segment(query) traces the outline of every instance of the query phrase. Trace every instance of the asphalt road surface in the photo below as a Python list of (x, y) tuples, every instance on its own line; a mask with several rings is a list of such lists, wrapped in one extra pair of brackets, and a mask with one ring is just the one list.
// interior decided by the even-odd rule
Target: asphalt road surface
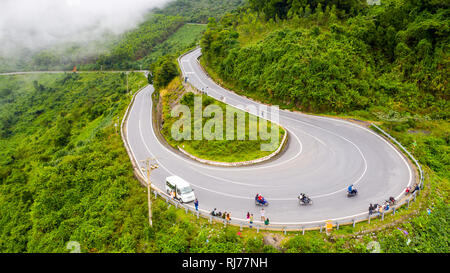
[[(176, 153), (165, 146), (157, 139), (152, 126), (152, 106), (151, 95), (154, 90), (152, 86), (148, 86), (137, 95), (129, 113), (126, 133), (133, 156), (141, 166), (145, 167), (144, 159), (155, 156), (160, 167), (151, 173), (152, 183), (163, 191), (165, 178), (171, 175), (180, 176), (191, 184), (198, 199), (200, 209), (209, 212), (214, 208), (223, 211), (231, 212), (231, 218), (244, 220), (247, 212), (253, 213), (256, 221), (260, 218), (261, 207), (255, 205), (254, 200), (256, 193), (262, 194), (270, 203), (265, 209), (265, 215), (270, 218), (271, 224), (297, 224), (306, 225), (331, 220), (338, 220), (349, 217), (355, 218), (366, 217), (370, 203), (382, 203), (391, 196), (398, 197), (403, 193), (405, 188), (413, 183), (416, 175), (405, 159), (391, 144), (375, 133), (359, 125), (338, 119), (321, 117), (279, 110), (279, 123), (288, 130), (289, 138), (287, 149), (276, 159), (257, 165), (241, 167), (217, 167), (198, 163)], [(198, 89), (203, 90), (211, 97), (224, 100), (228, 104), (245, 108), (252, 105), (258, 108), (262, 105), (244, 98), (222, 88), (206, 75), (197, 61), (202, 52), (198, 49), (179, 59), (184, 76), (188, 77), (187, 81)], [(300, 206), (296, 197), (302, 192), (312, 197), (313, 204), (309, 206)], [(346, 196), (347, 187), (351, 184), (358, 189), (358, 195), (352, 199)]]

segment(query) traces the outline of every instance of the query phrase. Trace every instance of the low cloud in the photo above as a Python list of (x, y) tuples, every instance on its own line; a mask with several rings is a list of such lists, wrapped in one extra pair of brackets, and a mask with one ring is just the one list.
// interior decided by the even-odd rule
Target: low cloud
[(119, 34), (134, 27), (144, 19), (144, 15), (151, 9), (155, 7), (161, 7), (172, 0), (0, 0), (0, 54), (4, 55), (19, 49), (36, 50), (60, 43), (73, 42), (83, 43), (95, 40), (100, 40), (104, 33)]

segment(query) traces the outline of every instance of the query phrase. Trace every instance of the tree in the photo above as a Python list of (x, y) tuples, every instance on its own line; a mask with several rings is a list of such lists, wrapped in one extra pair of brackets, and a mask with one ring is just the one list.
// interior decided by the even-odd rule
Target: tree
[(170, 83), (171, 80), (175, 77), (179, 75), (179, 72), (176, 65), (170, 56), (162, 58), (160, 61), (159, 60), (153, 68), (152, 74), (154, 75), (153, 81), (154, 85), (157, 90), (164, 87), (165, 86)]

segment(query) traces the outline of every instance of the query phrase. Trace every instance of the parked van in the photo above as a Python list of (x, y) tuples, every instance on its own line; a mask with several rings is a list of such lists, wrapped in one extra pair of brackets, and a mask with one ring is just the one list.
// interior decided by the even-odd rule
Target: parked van
[(191, 202), (195, 200), (195, 195), (189, 183), (177, 176), (171, 176), (166, 178), (166, 191), (170, 196), (174, 191), (175, 193), (175, 199), (176, 199), (183, 203)]

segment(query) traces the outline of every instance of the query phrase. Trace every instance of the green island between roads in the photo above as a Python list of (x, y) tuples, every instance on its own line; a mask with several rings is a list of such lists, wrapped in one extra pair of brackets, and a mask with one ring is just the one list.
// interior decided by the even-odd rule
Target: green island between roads
[[(227, 128), (226, 115), (226, 104), (204, 95), (196, 95), (191, 92), (187, 92), (181, 82), (180, 78), (176, 77), (163, 89), (159, 91), (162, 107), (162, 124), (161, 132), (170, 145), (176, 148), (180, 147), (188, 153), (198, 158), (216, 162), (226, 162), (231, 163), (253, 161), (273, 154), (281, 144), (284, 138), (285, 130), (278, 125), (274, 125), (279, 132), (276, 137), (278, 141), (272, 144), (270, 138), (272, 127), (272, 122), (267, 122), (267, 129), (263, 141), (261, 138), (262, 133), (259, 130), (259, 124), (256, 117), (235, 108), (231, 109), (236, 111), (237, 115), (242, 115), (245, 113), (245, 131), (243, 132), (244, 140), (237, 140), (238, 131), (237, 118), (233, 122), (233, 129)], [(202, 112), (210, 105), (218, 106), (222, 111), (222, 131), (218, 137), (224, 140), (216, 140), (218, 139), (207, 140), (203, 135), (201, 140), (175, 140), (172, 134), (172, 128), (175, 122), (182, 119), (184, 117), (172, 116), (171, 112), (174, 107), (179, 104), (188, 106), (191, 112), (191, 117), (194, 117), (194, 98), (201, 98)], [(214, 119), (214, 116), (207, 118), (202, 114), (201, 126), (205, 129), (205, 124), (210, 120)], [(191, 130), (190, 138), (193, 139), (195, 122), (194, 118), (190, 118)], [(234, 131), (233, 139), (226, 141), (227, 131), (229, 129)], [(256, 140), (250, 140), (250, 130), (258, 132)], [(260, 147), (264, 143), (273, 145), (269, 148), (265, 151)], [(209, 129), (217, 138), (215, 124)]]

